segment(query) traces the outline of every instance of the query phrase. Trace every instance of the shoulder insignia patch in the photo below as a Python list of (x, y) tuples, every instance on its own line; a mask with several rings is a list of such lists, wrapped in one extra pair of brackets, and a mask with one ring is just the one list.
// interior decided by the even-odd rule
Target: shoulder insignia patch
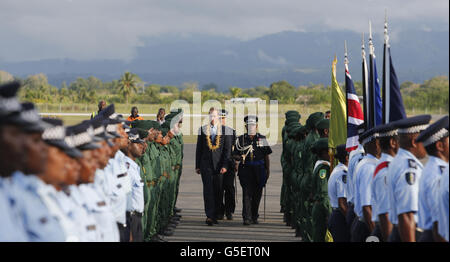
[(126, 166), (128, 170), (130, 167), (130, 163), (128, 162), (126, 162)]
[(321, 169), (319, 172), (319, 176), (321, 179), (325, 179), (326, 177), (326, 170), (325, 169)]
[(39, 219), (40, 223), (43, 224), (47, 223), (48, 219), (47, 221), (47, 217), (43, 217)]
[(347, 181), (347, 175), (342, 175), (342, 181), (345, 185)]
[(417, 166), (417, 162), (416, 164), (415, 160), (411, 159), (408, 159), (408, 162), (409, 168), (415, 168), (416, 170)]
[(405, 177), (406, 181), (409, 185), (413, 185), (414, 184), (416, 179), (415, 178), (415, 173), (411, 172), (407, 172), (406, 174), (405, 172)]
[(441, 174), (443, 174), (445, 169), (445, 166), (439, 166), (439, 167)]

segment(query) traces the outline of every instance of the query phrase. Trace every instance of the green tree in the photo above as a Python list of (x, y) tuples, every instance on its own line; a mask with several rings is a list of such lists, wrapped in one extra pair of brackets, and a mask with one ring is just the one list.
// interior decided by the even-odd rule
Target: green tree
[(119, 86), (118, 84), (119, 91), (121, 94), (125, 96), (126, 101), (127, 105), (129, 102), (129, 98), (133, 93), (137, 92), (137, 82), (136, 75), (126, 71), (119, 81)]
[(241, 94), (242, 89), (238, 87), (230, 87), (229, 90), (231, 94), (232, 98), (236, 98), (239, 97), (240, 92)]
[(295, 101), (296, 89), (295, 87), (290, 84), (286, 81), (282, 81), (276, 82), (271, 84), (268, 93), (269, 98), (272, 100), (277, 100), (282, 103), (292, 103)]

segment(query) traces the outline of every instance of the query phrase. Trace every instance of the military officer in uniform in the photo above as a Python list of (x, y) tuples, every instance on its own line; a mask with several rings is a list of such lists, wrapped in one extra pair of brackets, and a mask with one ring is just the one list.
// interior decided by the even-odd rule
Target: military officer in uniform
[(422, 142), (417, 142), (416, 139), (422, 131), (426, 129), (431, 119), (431, 115), (421, 115), (396, 121), (399, 136), (400, 148), (397, 154), (389, 165), (387, 178), (390, 209), (389, 214), (389, 218), (394, 227), (388, 239), (391, 242), (416, 242), (416, 231), (417, 213), (419, 209), (419, 183), (422, 173), (423, 166), (419, 159), (426, 157), (426, 151)]
[(332, 210), (328, 224), (328, 226), (334, 242), (349, 242), (350, 238), (350, 233), (347, 226), (346, 217), (348, 207), (347, 202), (347, 176), (348, 154), (346, 150), (345, 143), (336, 147), (336, 156), (339, 161), (339, 163), (333, 170), (328, 181), (328, 193)]
[(233, 155), (240, 157), (238, 170), (238, 174), (243, 193), (243, 225), (258, 224), (259, 210), (259, 206), (262, 194), (262, 191), (270, 174), (270, 163), (269, 156), (272, 152), (272, 151), (265, 137), (257, 132), (258, 116), (250, 115), (244, 118), (247, 132), (236, 139), (235, 149)]
[(313, 169), (313, 174), (311, 178), (311, 196), (309, 200), (312, 205), (312, 240), (314, 242), (325, 242), (325, 240), (327, 229), (328, 219), (330, 215), (330, 204), (328, 194), (328, 180), (330, 176), (330, 157), (328, 153), (328, 138), (319, 138), (312, 146), (312, 152), (317, 155), (318, 160), (316, 162)]
[(419, 183), (419, 196), (418, 227), (424, 230), (418, 242), (433, 242), (433, 228), (438, 228), (437, 215), (432, 213), (438, 212), (437, 206), (438, 206), (436, 193), (439, 189), (439, 181), (442, 177), (445, 168), (448, 167), (449, 153), (449, 134), (448, 130), (449, 126), (449, 117), (445, 116), (431, 125), (425, 130), (420, 133), (419, 137), (415, 140), (418, 142), (422, 142), (429, 156), (429, 158), (423, 170)]

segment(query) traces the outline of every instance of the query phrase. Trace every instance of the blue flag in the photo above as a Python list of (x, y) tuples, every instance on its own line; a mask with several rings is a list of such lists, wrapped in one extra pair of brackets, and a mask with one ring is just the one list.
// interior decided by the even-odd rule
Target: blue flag
[(375, 57), (374, 55), (372, 62), (373, 60), (373, 82), (374, 80), (373, 87), (373, 96), (374, 116), (374, 126), (376, 126), (382, 124), (382, 110), (383, 112), (382, 106), (382, 102), (380, 88), (378, 74), (377, 76), (376, 61)]
[(390, 50), (390, 48), (388, 48), (389, 61), (390, 65), (390, 81), (389, 89), (390, 93), (389, 110), (389, 118), (387, 122), (390, 122), (405, 118), (406, 118), (406, 114), (400, 90), (400, 88), (396, 74), (392, 61)]

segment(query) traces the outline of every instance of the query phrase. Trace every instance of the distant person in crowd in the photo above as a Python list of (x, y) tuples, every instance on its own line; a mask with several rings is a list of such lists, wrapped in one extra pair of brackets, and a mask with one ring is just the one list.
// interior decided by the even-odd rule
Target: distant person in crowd
[(165, 117), (165, 110), (164, 108), (160, 108), (158, 111), (157, 117), (156, 121), (160, 124), (162, 124), (166, 121), (164, 119)]
[(331, 115), (331, 111), (329, 110), (325, 112), (325, 119), (330, 119)]
[(98, 112), (92, 112), (91, 116), (91, 120), (92, 119), (102, 111), (106, 106), (106, 102), (104, 100), (100, 100), (102, 101), (99, 101), (98, 106)]
[(133, 106), (131, 110), (131, 115), (127, 118), (128, 119), (126, 120), (131, 122), (137, 120), (144, 120), (143, 117), (139, 116), (138, 113), (138, 108), (135, 106)]

